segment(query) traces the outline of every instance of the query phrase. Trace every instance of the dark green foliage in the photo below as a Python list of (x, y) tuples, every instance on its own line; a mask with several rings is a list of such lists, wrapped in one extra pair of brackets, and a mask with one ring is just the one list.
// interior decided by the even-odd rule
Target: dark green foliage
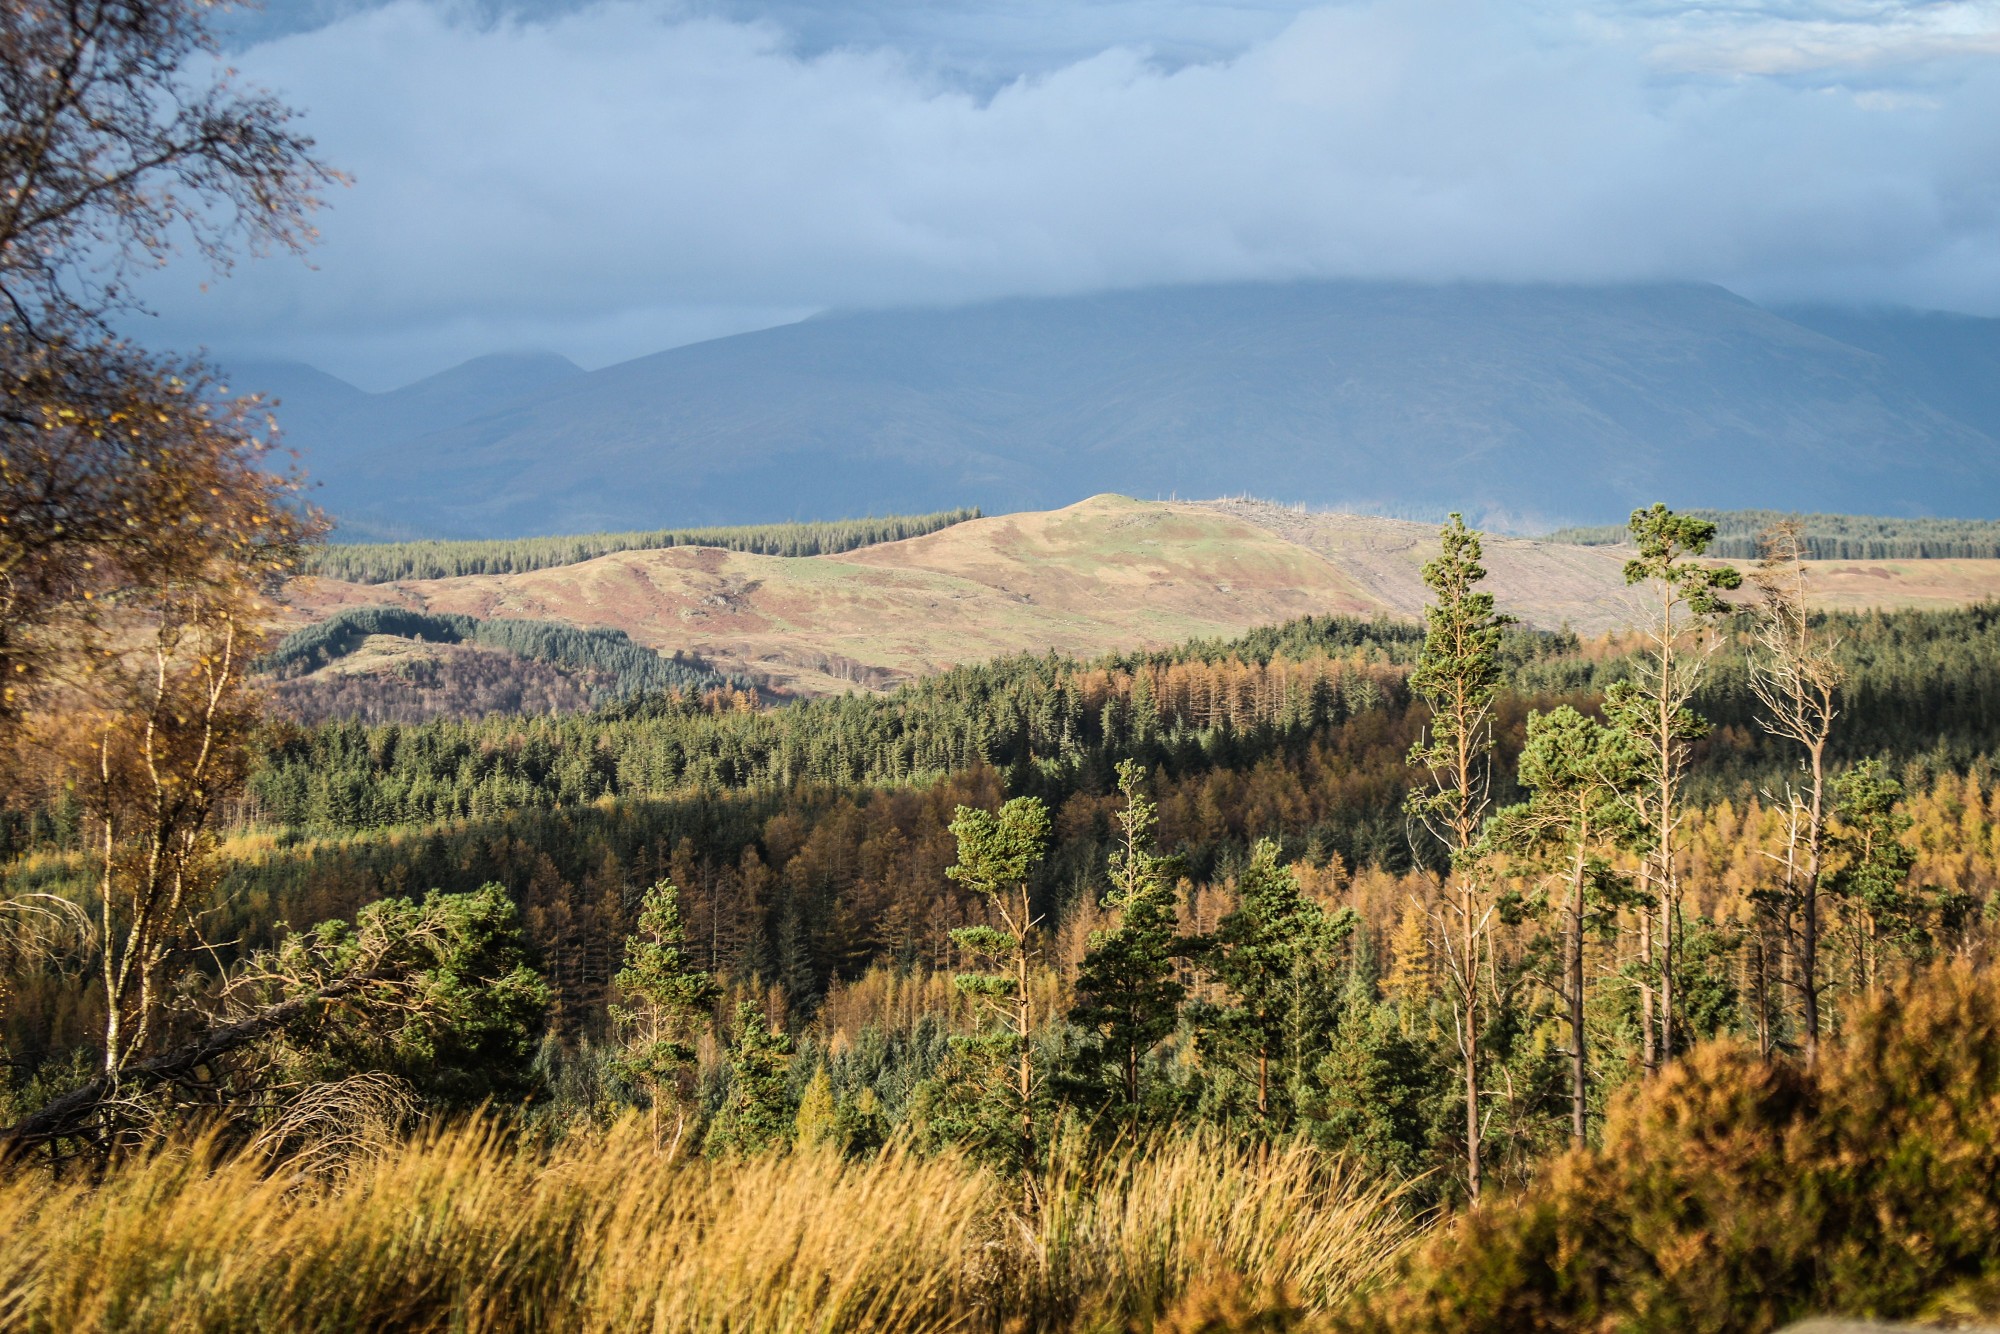
[(1624, 574), (1628, 585), (1650, 582), (1671, 587), (1692, 616), (1713, 616), (1728, 610), (1718, 593), (1741, 586), (1741, 573), (1728, 566), (1718, 567), (1699, 562), (1716, 536), (1716, 525), (1690, 514), (1673, 512), (1662, 504), (1632, 512), (1628, 533), (1638, 553), (1626, 562)]
[[(1803, 522), (1806, 559), (1870, 560), (1946, 558), (2000, 559), (2000, 520), (1875, 517), (1816, 513), (1796, 516)], [(1755, 560), (1761, 555), (1757, 538), (1777, 520), (1795, 516), (1776, 510), (1695, 510), (1685, 511), (1687, 517), (1715, 525), (1716, 533), (1709, 547), (1710, 555), (1729, 560)], [(1547, 534), (1544, 540), (1589, 545), (1617, 545), (1632, 539), (1628, 525), (1563, 528)]]
[(1959, 964), (1931, 971), (1865, 1013), (1815, 1069), (1765, 1060), (1733, 1040), (1702, 1044), (1658, 1078), (1628, 1092), (1607, 1117), (1602, 1147), (1561, 1158), (1518, 1197), (1502, 1199), (1440, 1232), (1366, 1309), (1344, 1312), (1335, 1327), (1353, 1331), (1659, 1331), (1663, 1334), (1760, 1334), (1806, 1316), (1828, 1313), (1896, 1319), (1990, 1311), (2000, 1286), (2000, 979)]
[(779, 556), (810, 556), (836, 553), (922, 535), (982, 516), (977, 507), (920, 515), (784, 524), (678, 529), (556, 537), (485, 540), (435, 540), (369, 544), (335, 544), (316, 549), (308, 573), (358, 583), (382, 583), (400, 580), (515, 573), (579, 563), (614, 552), (700, 546)]
[(1495, 741), (1487, 720), (1502, 676), (1500, 649), (1508, 617), (1497, 615), (1493, 596), (1477, 587), (1485, 579), (1480, 538), (1455, 513), (1441, 533), (1441, 554), (1424, 565), (1422, 576), (1432, 595), (1425, 609), (1425, 633), (1416, 666), (1409, 679), (1410, 691), (1429, 706), (1429, 724), (1423, 737), (1410, 750), (1408, 763), (1431, 776), (1428, 786), (1414, 788), (1405, 802), (1407, 811), (1430, 830), (1449, 858), (1457, 860), (1471, 850), (1487, 803), (1490, 781), (1487, 766)]
[(755, 691), (747, 680), (713, 671), (700, 659), (677, 654), (669, 658), (633, 642), (624, 630), (580, 628), (557, 622), (500, 618), (483, 620), (459, 614), (421, 612), (399, 607), (347, 609), (285, 637), (261, 662), (262, 669), (284, 679), (304, 675), (352, 653), (371, 635), (385, 635), (440, 644), (471, 644), (502, 651), (516, 657), (586, 673), (600, 683), (596, 691), (600, 703), (647, 693), (673, 691), (694, 694), (721, 687)]
[(1373, 1171), (1411, 1180), (1434, 1168), (1436, 1146), (1448, 1136), (1448, 1121), (1456, 1115), (1452, 1075), (1440, 1047), (1405, 1031), (1394, 1008), (1362, 1002), (1348, 1005), (1328, 1039), (1328, 1049), (1311, 1070), (1309, 1090), (1302, 1100), (1301, 1117), (1305, 1132), (1329, 1151), (1356, 1156)]
[(726, 1101), (709, 1134), (707, 1143), (710, 1153), (753, 1154), (788, 1143), (797, 1116), (788, 1089), (787, 1072), (793, 1056), (790, 1037), (769, 1025), (758, 1002), (746, 999), (739, 1004), (734, 1042), (731, 1047), (729, 1088)]
[(1835, 779), (1833, 821), (1828, 842), (1833, 864), (1827, 879), (1827, 889), (1859, 910), (1853, 917), (1859, 938), (1855, 943), (1864, 985), (1872, 986), (1886, 955), (1900, 958), (1920, 957), (1930, 949), (1931, 894), (1907, 883), (1917, 855), (1901, 838), (1911, 819), (1896, 808), (1903, 789), (1877, 761), (1865, 761)]
[(1737, 978), (1739, 938), (1736, 931), (1703, 915), (1685, 919), (1677, 934), (1678, 946), (1675, 957), (1675, 993), (1679, 1000), (1682, 1036), (1686, 1043), (1725, 1036), (1739, 1030), (1743, 1002)]
[(439, 1104), (461, 1109), (523, 1093), (548, 1000), (548, 989), (527, 961), (518, 913), (502, 887), (491, 883), (471, 893), (428, 893), (422, 901), (387, 898), (361, 908), (352, 924), (332, 920), (286, 939), (267, 965), (252, 964), (252, 972), (272, 975), (273, 1000), (319, 991), (347, 979), (370, 979), (356, 999), (311, 1010), (285, 1031), (289, 1045), (275, 1059), (303, 1077), (327, 1080), (370, 1069), (393, 1073)]
[[(986, 1016), (1000, 1024), (966, 1041), (967, 1055), (992, 1059), (996, 1068), (985, 1084), (990, 1096), (1011, 1111), (1017, 1126), (1015, 1165), (1025, 1172), (1034, 1158), (1034, 1112), (1039, 1084), (1032, 1046), (1038, 1026), (1029, 989), (1038, 954), (1040, 917), (1032, 903), (1030, 877), (1045, 855), (1051, 826), (1045, 805), (1034, 797), (1015, 797), (994, 812), (960, 805), (949, 829), (957, 841), (957, 858), (946, 876), (980, 896), (999, 926), (979, 924), (950, 931), (954, 945), (987, 971), (958, 973), (952, 980), (960, 992), (974, 999)], [(999, 1062), (1011, 1058), (1011, 1066), (1003, 1073)]]
[(625, 940), (624, 965), (613, 981), (621, 1002), (609, 1006), (609, 1016), (625, 1035), (626, 1041), (613, 1066), (617, 1075), (645, 1089), (655, 1109), (662, 1102), (678, 1102), (678, 1080), (696, 1061), (694, 1039), (710, 1016), (719, 993), (711, 976), (692, 962), (681, 913), (678, 888), (661, 880), (647, 892), (642, 902), (635, 933)]
[[(929, 676), (887, 695), (852, 695), (757, 711), (713, 710), (694, 697), (639, 696), (585, 717), (447, 721), (373, 726), (342, 723), (275, 731), (251, 787), (273, 820), (321, 831), (417, 824), (519, 808), (580, 804), (605, 796), (658, 796), (703, 788), (786, 787), (800, 783), (899, 782), (987, 764), (1016, 771), (1027, 791), (1055, 793), (1076, 782), (1108, 782), (1115, 760), (1133, 753), (1156, 769), (1186, 772), (1300, 742), (1317, 730), (1352, 715), (1405, 702), (1394, 681), (1380, 682), (1349, 662), (1329, 661), (1319, 695), (1292, 691), (1274, 716), (1243, 727), (1156, 714), (1150, 736), (1138, 737), (1131, 709), (1086, 712), (1075, 678), (1087, 670), (1124, 670), (1151, 657), (1108, 658), (1089, 663), (1049, 656), (1017, 655)], [(1185, 657), (1157, 655), (1163, 662), (1202, 661), (1214, 646), (1197, 646)]]
[(1527, 871), (1541, 875), (1560, 948), (1546, 979), (1566, 1011), (1571, 1072), (1571, 1134), (1579, 1144), (1587, 1137), (1590, 1096), (1587, 944), (1614, 911), (1636, 903), (1626, 877), (1614, 871), (1609, 857), (1635, 843), (1643, 830), (1630, 799), (1643, 777), (1642, 756), (1629, 730), (1604, 724), (1565, 705), (1547, 713), (1531, 712), (1518, 767), (1518, 782), (1531, 793), (1527, 801), (1500, 810), (1485, 832), (1485, 845)]
[(1176, 958), (1187, 949), (1178, 936), (1176, 867), (1153, 852), (1152, 835), (1157, 809), (1144, 795), (1145, 770), (1128, 759), (1119, 765), (1118, 779), (1125, 806), (1118, 816), (1122, 846), (1112, 853), (1110, 868), (1112, 886), (1104, 905), (1119, 915), (1115, 928), (1093, 933), (1076, 981), (1077, 1000), (1070, 1013), (1071, 1022), (1093, 1033), (1093, 1051), (1110, 1072), (1113, 1100), (1125, 1116), (1136, 1121), (1143, 1103), (1141, 1077), (1146, 1055), (1176, 1028), (1186, 989), (1176, 976)]
[(1279, 864), (1277, 844), (1260, 839), (1238, 881), (1239, 906), (1222, 919), (1204, 954), (1207, 969), (1228, 995), (1223, 1004), (1192, 1007), (1201, 1051), (1233, 1068), (1245, 1087), (1246, 1110), (1267, 1126), (1289, 1123), (1293, 1093), (1303, 1073), (1303, 1060), (1314, 1037), (1330, 1017), (1337, 996), (1332, 953), (1355, 927), (1351, 909), (1330, 915), (1301, 893), (1292, 871)]

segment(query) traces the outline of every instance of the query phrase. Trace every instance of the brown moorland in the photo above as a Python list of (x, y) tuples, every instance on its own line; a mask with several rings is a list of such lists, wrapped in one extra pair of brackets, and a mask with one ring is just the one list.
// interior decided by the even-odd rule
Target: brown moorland
[[(1017, 651), (1095, 654), (1162, 647), (1204, 636), (1225, 636), (1310, 613), (1415, 617), (1425, 601), (1419, 568), (1436, 547), (1435, 525), (1377, 517), (1312, 512), (1259, 501), (1150, 502), (1103, 494), (1059, 510), (984, 517), (920, 537), (831, 556), (775, 557), (695, 547), (623, 552), (568, 566), (526, 572), (362, 585), (319, 579), (294, 586), (291, 625), (307, 624), (346, 607), (392, 605), (485, 617), (517, 617), (621, 629), (649, 648), (689, 652), (782, 691), (811, 695), (887, 687), (937, 669)], [(1492, 589), (1505, 609), (1532, 625), (1599, 634), (1630, 623), (1634, 610), (1621, 578), (1625, 550), (1496, 537), (1486, 544)], [(1961, 605), (2000, 594), (2000, 560), (1821, 562), (1815, 572), (1823, 605), (1845, 608)]]

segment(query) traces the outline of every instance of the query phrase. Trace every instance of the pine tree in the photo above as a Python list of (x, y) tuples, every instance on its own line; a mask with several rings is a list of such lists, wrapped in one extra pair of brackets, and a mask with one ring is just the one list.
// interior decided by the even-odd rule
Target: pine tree
[(787, 1068), (791, 1059), (791, 1040), (786, 1034), (770, 1027), (758, 1002), (747, 997), (739, 1002), (731, 1059), (730, 1092), (708, 1142), (711, 1152), (750, 1155), (787, 1143), (796, 1118), (787, 1098)]
[(1641, 909), (1640, 953), (1651, 980), (1642, 988), (1642, 1057), (1649, 1074), (1675, 1055), (1674, 953), (1680, 902), (1675, 836), (1683, 819), (1681, 796), (1693, 742), (1707, 734), (1707, 723), (1688, 706), (1719, 640), (1708, 633), (1712, 620), (1729, 609), (1719, 593), (1741, 586), (1741, 574), (1732, 567), (1707, 564), (1699, 560), (1716, 534), (1716, 525), (1657, 505), (1632, 513), (1629, 528), (1638, 553), (1624, 566), (1627, 585), (1650, 585), (1655, 602), (1645, 633), (1648, 647), (1636, 657), (1637, 679), (1615, 683), (1607, 693), (1606, 718), (1629, 732), (1640, 747), (1648, 772), (1647, 788), (1637, 802), (1649, 829), (1651, 846), (1643, 867), (1657, 917)]
[(946, 875), (984, 898), (1003, 925), (959, 928), (950, 933), (959, 949), (985, 962), (989, 971), (959, 974), (953, 981), (960, 991), (975, 999), (1004, 1025), (997, 1042), (989, 1043), (995, 1055), (1012, 1058), (1015, 1070), (1010, 1096), (1017, 1104), (1018, 1165), (1024, 1175), (1032, 1164), (1034, 1144), (1033, 1117), (1035, 1087), (1032, 1042), (1035, 1029), (1030, 990), (1032, 968), (1039, 951), (1036, 933), (1042, 919), (1035, 914), (1030, 895), (1030, 875), (1042, 857), (1051, 831), (1047, 810), (1038, 798), (1022, 797), (1006, 801), (997, 813), (959, 805), (949, 829), (957, 841), (957, 860)]
[(673, 1145), (677, 1148), (686, 1125), (686, 1105), (681, 1095), (680, 1077), (695, 1061), (694, 1036), (709, 1018), (719, 992), (710, 976), (693, 965), (681, 917), (678, 888), (662, 880), (644, 895), (635, 934), (625, 941), (625, 963), (613, 982), (623, 1002), (608, 1007), (614, 1022), (629, 1035), (614, 1068), (647, 1091), (653, 1142), (659, 1144), (661, 1102), (672, 1104), (676, 1117)]
[(1594, 905), (1623, 903), (1622, 880), (1611, 868), (1606, 855), (1630, 842), (1636, 831), (1636, 816), (1628, 798), (1644, 776), (1638, 751), (1630, 736), (1565, 706), (1547, 713), (1530, 713), (1518, 781), (1532, 793), (1527, 802), (1501, 810), (1486, 834), (1491, 845), (1549, 873), (1560, 884), (1562, 964), (1555, 988), (1566, 1009), (1570, 1033), (1572, 1141), (1578, 1148), (1586, 1144), (1589, 1083), (1585, 1018), (1586, 944)]
[(1872, 996), (1879, 983), (1884, 949), (1915, 954), (1926, 945), (1928, 896), (1908, 883), (1917, 855), (1901, 838), (1912, 819), (1899, 808), (1902, 786), (1887, 774), (1880, 761), (1864, 761), (1835, 780), (1834, 826), (1829, 844), (1840, 865), (1830, 878), (1829, 888), (1845, 902), (1853, 918), (1852, 936), (1856, 971), (1863, 993)]
[(1485, 575), (1480, 537), (1455, 512), (1440, 533), (1441, 554), (1423, 567), (1422, 576), (1434, 599), (1426, 608), (1426, 635), (1409, 688), (1431, 707), (1430, 727), (1409, 752), (1409, 764), (1426, 772), (1428, 783), (1411, 791), (1405, 808), (1445, 852), (1446, 867), (1440, 883), (1441, 907), (1436, 923), (1437, 955), (1453, 994), (1453, 1023), (1461, 1060), (1465, 1101), (1468, 1194), (1476, 1206), (1481, 1190), (1480, 1042), (1487, 978), (1492, 968), (1493, 891), (1480, 857), (1479, 834), (1490, 806), (1493, 698), (1500, 679), (1499, 651), (1503, 627), (1511, 620), (1496, 613), (1493, 596), (1477, 590)]
[(1292, 1087), (1304, 1038), (1331, 951), (1354, 927), (1352, 912), (1330, 916), (1301, 892), (1293, 872), (1279, 864), (1277, 844), (1260, 839), (1238, 883), (1239, 906), (1221, 920), (1206, 953), (1210, 973), (1229, 993), (1227, 1004), (1202, 1007), (1196, 1014), (1201, 1049), (1245, 1066), (1254, 1085), (1256, 1112), (1264, 1123), (1275, 1126), (1283, 1118), (1276, 1089)]
[(1120, 916), (1116, 928), (1092, 933), (1077, 981), (1078, 999), (1069, 1016), (1075, 1024), (1097, 1033), (1105, 1053), (1117, 1063), (1123, 1104), (1128, 1117), (1136, 1124), (1141, 1105), (1140, 1074), (1145, 1055), (1175, 1028), (1186, 989), (1175, 975), (1175, 957), (1182, 947), (1177, 934), (1177, 895), (1173, 866), (1153, 853), (1151, 839), (1157, 809), (1144, 793), (1145, 769), (1128, 759), (1118, 764), (1118, 784), (1126, 804), (1117, 818), (1123, 846), (1111, 855), (1111, 890), (1104, 905)]

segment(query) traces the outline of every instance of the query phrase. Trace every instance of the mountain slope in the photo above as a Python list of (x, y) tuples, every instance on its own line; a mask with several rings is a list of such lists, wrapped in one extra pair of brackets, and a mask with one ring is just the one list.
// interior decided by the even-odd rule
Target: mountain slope
[(1907, 310), (1848, 310), (1808, 306), (1781, 312), (1795, 322), (1879, 356), (1903, 382), (1937, 407), (1993, 438), (2000, 439), (2000, 319)]
[(1197, 287), (835, 316), (686, 347), (552, 383), (430, 434), (329, 451), (319, 467), (326, 505), (351, 523), (465, 536), (806, 517), (980, 504), (990, 511), (1045, 507), (1107, 489), (1142, 495), (1268, 494), (1310, 503), (1469, 511), (1516, 524), (1615, 519), (1640, 502), (1883, 513), (1991, 514), (2000, 506), (2000, 443), (1979, 414), (1943, 410), (1911, 384), (1912, 369), (1706, 286), (1573, 287), (1340, 283)]
[[(343, 495), (358, 459), (376, 451), (396, 451), (427, 435), (475, 422), (497, 409), (542, 395), (584, 372), (572, 362), (549, 352), (488, 355), (385, 393), (369, 393), (310, 366), (285, 362), (239, 362), (226, 369), (229, 388), (236, 393), (260, 393), (277, 402), (274, 413), (283, 429), (285, 445), (299, 452), (315, 486), (314, 501), (326, 505), (329, 491)], [(338, 506), (347, 537), (397, 537), (427, 534), (422, 497), (407, 497), (374, 524)]]

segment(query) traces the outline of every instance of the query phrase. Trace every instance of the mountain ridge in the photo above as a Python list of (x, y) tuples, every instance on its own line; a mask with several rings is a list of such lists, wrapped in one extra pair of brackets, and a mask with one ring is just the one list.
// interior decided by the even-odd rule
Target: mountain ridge
[[(477, 537), (981, 506), (990, 512), (1053, 507), (1103, 490), (1142, 495), (1265, 494), (1322, 506), (1456, 508), (1519, 528), (1611, 519), (1658, 498), (1683, 506), (1804, 508), (1840, 512), (1979, 515), (2000, 512), (2000, 406), (1988, 417), (1981, 389), (1926, 375), (1921, 326), (1865, 316), (1799, 322), (1709, 285), (1586, 286), (1313, 282), (1166, 288), (1062, 298), (1020, 298), (947, 309), (846, 312), (669, 350), (591, 372), (500, 378), (462, 419), (443, 423), (418, 385), (398, 391), (405, 418), (368, 439), (344, 438), (305, 452), (325, 505), (357, 533)], [(1973, 321), (1963, 376), (1978, 373), (1988, 321)]]

